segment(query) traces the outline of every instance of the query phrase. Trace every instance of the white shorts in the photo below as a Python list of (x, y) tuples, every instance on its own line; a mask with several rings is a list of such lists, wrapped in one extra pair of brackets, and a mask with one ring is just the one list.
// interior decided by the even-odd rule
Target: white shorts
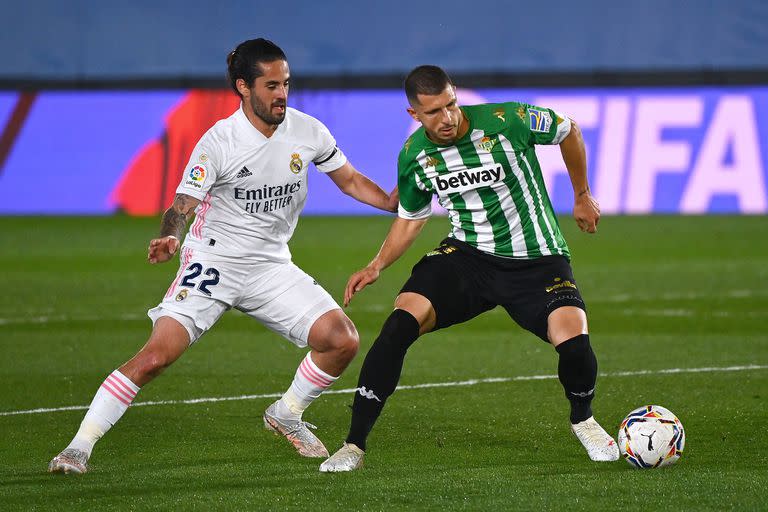
[(288, 339), (299, 347), (306, 347), (310, 329), (316, 320), (325, 313), (340, 307), (330, 295), (311, 277), (293, 263), (258, 262), (241, 263), (215, 255), (183, 247), (180, 256), (180, 269), (161, 303), (147, 312), (153, 323), (163, 316), (169, 316), (180, 322), (188, 330), (191, 345), (214, 325), (224, 312), (231, 308), (236, 308), (262, 323), (266, 327)]

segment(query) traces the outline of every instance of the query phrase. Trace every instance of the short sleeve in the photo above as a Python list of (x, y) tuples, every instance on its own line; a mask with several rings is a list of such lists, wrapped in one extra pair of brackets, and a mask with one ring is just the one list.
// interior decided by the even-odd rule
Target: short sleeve
[(418, 163), (411, 159), (404, 158), (404, 153), (401, 153), (398, 163), (398, 183), (399, 199), (398, 216), (402, 218), (412, 220), (428, 218), (431, 214), (432, 192), (420, 187), (417, 182), (417, 171)]
[(524, 110), (523, 120), (530, 133), (531, 138), (534, 144), (549, 145), (553, 145), (560, 144), (565, 137), (570, 133), (571, 123), (569, 118), (551, 109), (525, 104), (521, 106)]
[(317, 153), (313, 161), (318, 170), (325, 173), (335, 171), (344, 165), (348, 161), (343, 152), (339, 149), (334, 138), (328, 129), (321, 122), (317, 121), (318, 126), (317, 131), (318, 140)]
[(221, 155), (221, 150), (213, 142), (207, 132), (194, 148), (189, 161), (184, 171), (179, 185), (176, 190), (176, 194), (186, 194), (202, 201), (216, 181), (221, 171), (222, 160)]

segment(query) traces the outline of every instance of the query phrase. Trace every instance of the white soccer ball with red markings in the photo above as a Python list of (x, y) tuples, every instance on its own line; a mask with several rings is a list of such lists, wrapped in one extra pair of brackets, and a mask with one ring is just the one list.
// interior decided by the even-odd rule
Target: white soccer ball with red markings
[(656, 405), (647, 405), (630, 412), (621, 423), (618, 434), (618, 443), (622, 457), (635, 467), (645, 469), (655, 468), (674, 464), (682, 455), (685, 442), (685, 432), (682, 424), (675, 414), (663, 407)]

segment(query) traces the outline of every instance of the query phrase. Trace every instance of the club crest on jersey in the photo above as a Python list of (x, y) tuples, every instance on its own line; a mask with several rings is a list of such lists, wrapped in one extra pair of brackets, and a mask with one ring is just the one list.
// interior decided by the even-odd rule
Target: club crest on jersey
[(303, 162), (302, 161), (299, 153), (293, 153), (291, 156), (291, 160), (289, 165), (291, 170), (294, 174), (298, 174), (302, 170), (303, 166)]
[(425, 166), (428, 167), (436, 167), (439, 163), (439, 161), (435, 158), (431, 156), (427, 156), (425, 162)]
[(531, 131), (545, 133), (549, 132), (552, 122), (552, 118), (549, 112), (532, 108), (528, 108), (528, 113)]
[(446, 174), (438, 175), (433, 178), (437, 194), (442, 197), (454, 193), (459, 193), (484, 187), (488, 187), (504, 180), (506, 176), (502, 165), (497, 163), (492, 165), (462, 170)]
[(497, 141), (495, 138), (487, 137), (483, 137), (477, 145), (478, 148), (486, 151), (487, 152), (491, 152)]
[(183, 289), (176, 295), (175, 300), (178, 302), (180, 302), (187, 298), (188, 294), (188, 290), (184, 289)]
[(194, 188), (201, 189), (205, 181), (207, 175), (207, 171), (203, 165), (195, 165), (189, 172), (186, 179), (184, 183), (185, 186)]

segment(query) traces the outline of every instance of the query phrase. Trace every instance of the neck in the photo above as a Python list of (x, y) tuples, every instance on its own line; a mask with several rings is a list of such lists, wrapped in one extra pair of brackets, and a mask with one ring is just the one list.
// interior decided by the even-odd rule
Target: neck
[(468, 131), (469, 127), (469, 123), (467, 117), (462, 110), (462, 118), (458, 127), (457, 134), (455, 138), (451, 140), (438, 140), (425, 131), (425, 134), (428, 139), (434, 143), (443, 145), (452, 144), (463, 137)]
[(246, 117), (255, 128), (266, 137), (269, 138), (274, 134), (278, 127), (278, 124), (268, 124), (256, 114), (250, 107), (247, 102), (242, 102), (242, 109)]
[(462, 119), (460, 123), (459, 127), (457, 131), (457, 140), (463, 137), (467, 133), (469, 128), (469, 124), (468, 119), (462, 109), (461, 111), (462, 115)]

